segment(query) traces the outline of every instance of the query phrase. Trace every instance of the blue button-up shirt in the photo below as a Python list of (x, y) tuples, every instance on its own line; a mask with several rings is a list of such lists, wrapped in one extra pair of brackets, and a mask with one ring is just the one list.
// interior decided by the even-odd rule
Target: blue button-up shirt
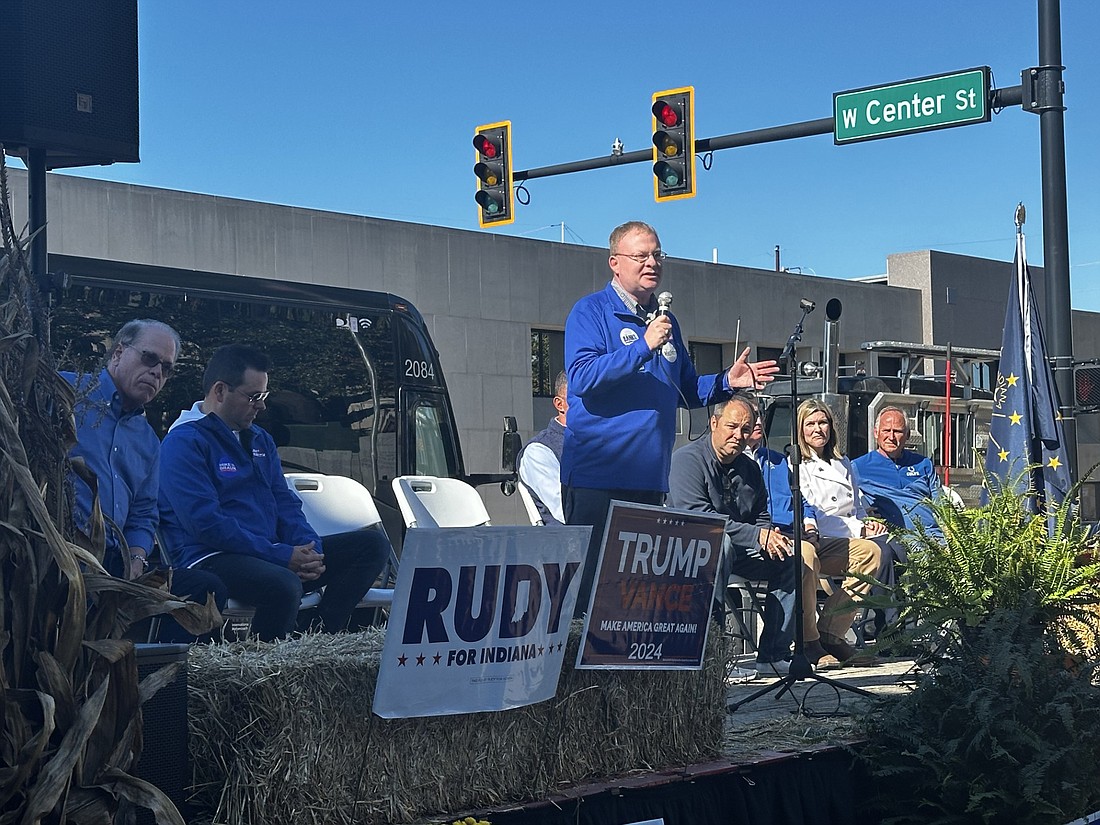
[[(99, 374), (97, 385), (88, 389), (95, 379), (70, 373), (62, 373), (63, 377), (76, 387), (78, 399), (74, 410), (78, 441), (70, 455), (82, 458), (96, 476), (101, 510), (121, 531), (129, 546), (150, 551), (158, 521), (157, 508), (160, 442), (145, 415), (144, 407), (124, 412), (121, 399), (109, 372), (105, 369)], [(81, 479), (74, 477), (75, 498), (74, 521), (77, 528), (87, 532), (92, 506), (92, 491)], [(109, 526), (107, 532), (107, 550), (118, 550), (118, 537)], [(112, 555), (108, 554), (108, 569), (117, 574), (110, 562)]]

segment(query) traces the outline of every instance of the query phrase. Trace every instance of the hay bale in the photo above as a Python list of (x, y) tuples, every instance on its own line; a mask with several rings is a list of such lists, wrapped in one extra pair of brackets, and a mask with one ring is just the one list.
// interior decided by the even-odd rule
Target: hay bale
[(713, 633), (705, 667), (700, 672), (577, 671), (573, 669), (580, 627), (573, 627), (556, 698), (537, 705), (501, 712), (397, 720), (379, 719), (370, 712), (384, 635), (378, 630), (335, 636), (311, 635), (272, 644), (254, 642), (193, 647), (189, 663), (189, 709), (195, 802), (201, 817), (229, 825), (292, 822), (302, 825), (342, 823), (409, 823), (432, 813), (473, 809), (540, 798), (582, 780), (699, 761), (718, 755), (725, 718), (726, 642)]

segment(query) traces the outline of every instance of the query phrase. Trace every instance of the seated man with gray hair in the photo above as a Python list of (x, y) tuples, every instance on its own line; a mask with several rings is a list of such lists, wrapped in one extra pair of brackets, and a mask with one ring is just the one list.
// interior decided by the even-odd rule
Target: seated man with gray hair
[[(145, 415), (145, 406), (157, 396), (174, 370), (181, 339), (173, 328), (157, 320), (144, 319), (127, 321), (115, 335), (104, 366), (97, 376), (66, 372), (60, 374), (76, 388), (75, 420), (78, 438), (70, 456), (81, 460), (97, 479), (96, 489), (74, 474), (74, 527), (89, 536), (94, 497), (98, 496), (101, 513), (116, 527), (106, 529), (104, 567), (112, 576), (134, 580), (147, 570), (159, 519), (157, 506), (160, 478), (160, 441)], [(212, 593), (218, 608), (224, 608), (227, 597), (226, 586), (210, 571), (175, 569), (170, 585), (173, 593), (203, 604)], [(190, 641), (194, 638), (171, 619), (160, 630), (161, 641)]]
[(918, 522), (930, 533), (940, 536), (941, 532), (928, 504), (939, 499), (943, 493), (942, 485), (930, 459), (911, 450), (905, 449), (910, 433), (908, 417), (900, 407), (888, 406), (880, 410), (875, 421), (874, 433), (877, 449), (852, 461), (859, 478), (860, 491), (871, 507), (894, 528), (913, 529)]

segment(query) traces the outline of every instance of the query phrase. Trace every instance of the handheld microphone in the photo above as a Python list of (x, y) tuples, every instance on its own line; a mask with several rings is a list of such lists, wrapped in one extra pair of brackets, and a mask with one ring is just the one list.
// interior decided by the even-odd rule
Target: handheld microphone
[(661, 293), (657, 297), (657, 301), (658, 305), (657, 316), (666, 316), (670, 315), (670, 308), (672, 303), (673, 297), (671, 292), (666, 291)]
[[(666, 291), (659, 294), (657, 298), (658, 306), (657, 317), (670, 317), (670, 309), (673, 297), (670, 291)], [(661, 355), (668, 361), (675, 361), (677, 356), (675, 346), (672, 341), (667, 341), (660, 350)]]

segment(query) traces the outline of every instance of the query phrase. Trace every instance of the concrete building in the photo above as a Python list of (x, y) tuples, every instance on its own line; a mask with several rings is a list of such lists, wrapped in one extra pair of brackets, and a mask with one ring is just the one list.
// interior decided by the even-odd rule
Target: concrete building
[[(468, 472), (498, 472), (501, 417), (514, 414), (525, 437), (540, 429), (551, 415), (548, 399), (533, 396), (532, 336), (543, 343), (543, 368), (552, 373), (567, 313), (579, 296), (603, 287), (609, 276), (606, 250), (115, 183), (50, 174), (47, 188), (49, 253), (389, 292), (406, 298), (423, 313), (442, 359), (454, 406)], [(890, 340), (998, 348), (1012, 264), (930, 251), (890, 255), (885, 276), (856, 282), (672, 258), (667, 262), (664, 286), (674, 294), (673, 308), (703, 370), (716, 371), (747, 344), (761, 357), (779, 353), (798, 318), (800, 298), (814, 300), (821, 309), (808, 318), (800, 356), (820, 356), (825, 302), (838, 297), (845, 305), (841, 326), (842, 364), (869, 360), (858, 348), (864, 340)], [(1076, 312), (1073, 319), (1075, 351), (1080, 359), (1100, 355), (1100, 314)], [(495, 521), (505, 523), (523, 520), (520, 504), (483, 488)], [(9, 170), (16, 225), (26, 222), (26, 173)], [(1083, 469), (1100, 457), (1100, 451), (1089, 445), (1080, 455)], [(1100, 442), (1089, 421), (1082, 423), (1082, 441)], [(629, 215), (609, 216), (607, 231)], [(877, 372), (878, 364), (865, 363), (868, 373)], [(702, 415), (691, 425), (697, 434)]]

